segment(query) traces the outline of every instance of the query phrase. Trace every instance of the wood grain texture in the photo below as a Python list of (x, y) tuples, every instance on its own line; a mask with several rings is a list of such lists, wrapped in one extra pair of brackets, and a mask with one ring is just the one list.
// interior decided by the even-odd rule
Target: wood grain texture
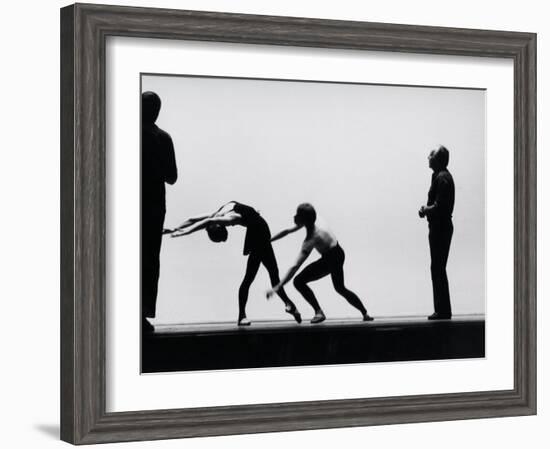
[[(61, 432), (63, 440), (76, 444), (82, 444), (262, 432), (507, 416), (535, 414), (536, 407), (536, 34), (477, 30), (203, 12), (77, 4), (61, 9)], [(105, 60), (105, 36), (122, 36), (345, 49), (389, 51), (508, 58), (514, 59), (515, 83), (514, 262), (515, 345), (514, 358), (514, 389), (502, 391), (271, 404), (111, 413), (105, 413)]]
[(73, 181), (74, 151), (73, 143), (74, 139), (74, 80), (74, 21), (72, 17), (72, 7), (62, 10), (61, 17), (61, 54), (63, 58), (61, 70), (60, 87), (61, 96), (60, 103), (60, 138), (61, 142), (60, 169), (62, 174), (60, 182), (60, 270), (61, 314), (60, 327), (61, 343), (60, 368), (62, 373), (60, 390), (61, 398), (61, 424), (61, 438), (67, 441), (74, 441), (73, 422), (75, 414), (74, 349), (74, 322), (75, 318), (74, 309), (74, 278), (72, 274), (74, 267), (74, 187)]

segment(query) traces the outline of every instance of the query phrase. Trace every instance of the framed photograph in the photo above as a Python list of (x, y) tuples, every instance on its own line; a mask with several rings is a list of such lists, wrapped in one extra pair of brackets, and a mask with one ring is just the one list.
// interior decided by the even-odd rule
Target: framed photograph
[(536, 34), (528, 33), (442, 28), (359, 22), (79, 4), (61, 9), (61, 439), (80, 444), (536, 414)]

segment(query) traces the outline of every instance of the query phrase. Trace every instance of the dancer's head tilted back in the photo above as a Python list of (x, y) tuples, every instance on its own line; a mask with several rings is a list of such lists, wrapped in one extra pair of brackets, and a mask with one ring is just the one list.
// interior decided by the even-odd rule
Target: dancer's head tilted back
[(155, 123), (158, 117), (161, 107), (161, 102), (160, 98), (156, 93), (149, 91), (142, 93), (142, 123), (151, 125)]
[(227, 241), (228, 236), (228, 232), (225, 226), (218, 224), (208, 224), (206, 227), (206, 231), (211, 241), (218, 243)]
[(449, 162), (449, 151), (445, 146), (441, 145), (435, 150), (431, 151), (428, 157), (429, 163), (429, 167), (436, 172), (446, 169)]
[(296, 214), (294, 218), (295, 225), (309, 227), (313, 226), (315, 222), (317, 217), (316, 212), (313, 206), (309, 203), (301, 203), (297, 208)]

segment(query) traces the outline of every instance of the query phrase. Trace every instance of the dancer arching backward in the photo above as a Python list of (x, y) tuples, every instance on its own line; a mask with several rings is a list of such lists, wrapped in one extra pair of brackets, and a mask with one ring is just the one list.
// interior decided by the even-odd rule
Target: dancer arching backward
[(296, 226), (280, 232), (272, 238), (272, 242), (305, 227), (306, 231), (306, 236), (297, 260), (280, 282), (266, 293), (268, 298), (281, 290), (286, 283), (290, 281), (314, 248), (321, 254), (321, 258), (305, 267), (294, 279), (294, 285), (316, 312), (310, 323), (320, 323), (326, 318), (313, 292), (307, 284), (313, 281), (318, 280), (330, 274), (336, 292), (345, 298), (350, 304), (361, 312), (364, 321), (370, 321), (374, 319), (369, 316), (363, 304), (357, 295), (345, 287), (344, 280), (343, 266), (345, 258), (344, 252), (333, 233), (316, 224), (316, 212), (311, 204), (305, 203), (298, 206), (294, 219)]
[[(190, 218), (173, 231), (166, 231), (172, 233), (172, 238), (190, 234), (200, 230), (205, 229), (210, 239), (215, 242), (227, 241), (228, 233), (226, 227), (239, 225), (247, 228), (246, 233), (243, 254), (248, 256), (246, 272), (239, 289), (239, 308), (238, 325), (249, 325), (250, 321), (246, 317), (246, 306), (248, 298), (249, 289), (257, 274), (260, 264), (264, 265), (269, 274), (272, 286), (276, 285), (280, 282), (278, 266), (270, 239), (271, 235), (269, 227), (266, 221), (254, 208), (237, 202), (233, 201), (225, 204), (212, 214)], [(301, 323), (301, 316), (296, 307), (287, 295), (284, 289), (280, 288), (277, 293), (284, 303), (286, 312), (292, 315), (297, 322)]]

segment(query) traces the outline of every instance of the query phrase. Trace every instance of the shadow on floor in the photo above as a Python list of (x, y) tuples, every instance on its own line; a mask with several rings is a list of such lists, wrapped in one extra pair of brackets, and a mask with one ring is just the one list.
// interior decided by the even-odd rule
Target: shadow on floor
[(37, 424), (39, 425), (35, 425), (35, 429), (47, 436), (53, 438), (57, 440), (60, 438), (60, 430), (59, 425), (55, 424)]

